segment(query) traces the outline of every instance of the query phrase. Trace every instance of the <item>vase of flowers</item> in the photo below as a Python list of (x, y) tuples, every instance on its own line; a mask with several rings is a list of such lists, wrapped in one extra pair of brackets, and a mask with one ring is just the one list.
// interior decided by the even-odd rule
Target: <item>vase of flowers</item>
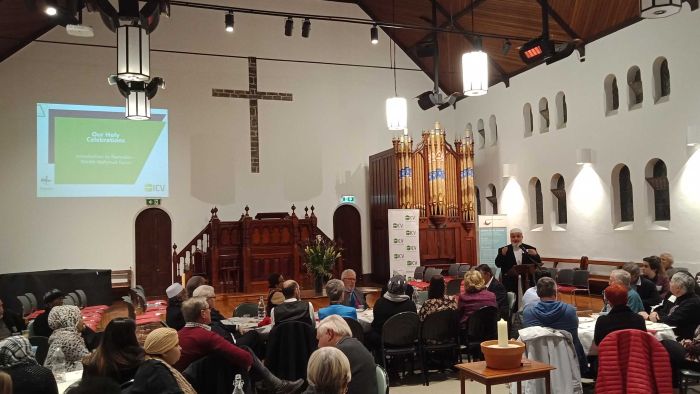
[(321, 295), (324, 281), (330, 278), (337, 259), (341, 257), (342, 249), (337, 246), (334, 241), (326, 240), (320, 235), (317, 235), (315, 239), (304, 248), (304, 252), (306, 260), (304, 264), (308, 272), (314, 279), (315, 292)]

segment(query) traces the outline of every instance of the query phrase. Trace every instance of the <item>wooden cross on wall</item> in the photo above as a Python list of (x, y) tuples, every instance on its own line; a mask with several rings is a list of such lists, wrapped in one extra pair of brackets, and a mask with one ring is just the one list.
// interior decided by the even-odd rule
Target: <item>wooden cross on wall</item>
[(248, 99), (250, 112), (250, 143), (251, 165), (251, 173), (260, 173), (260, 165), (259, 154), (260, 148), (259, 144), (258, 113), (258, 100), (294, 101), (292, 93), (268, 92), (259, 92), (257, 89), (257, 59), (254, 57), (248, 57), (249, 84), (249, 90), (212, 89), (212, 97), (239, 98)]

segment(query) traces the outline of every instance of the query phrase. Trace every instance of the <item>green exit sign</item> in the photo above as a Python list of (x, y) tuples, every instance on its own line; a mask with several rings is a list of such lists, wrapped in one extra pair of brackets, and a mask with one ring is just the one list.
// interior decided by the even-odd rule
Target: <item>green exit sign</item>
[(147, 206), (159, 206), (161, 203), (161, 199), (146, 199)]
[(341, 196), (340, 202), (343, 203), (349, 203), (354, 204), (355, 202), (355, 196), (347, 195), (343, 196)]

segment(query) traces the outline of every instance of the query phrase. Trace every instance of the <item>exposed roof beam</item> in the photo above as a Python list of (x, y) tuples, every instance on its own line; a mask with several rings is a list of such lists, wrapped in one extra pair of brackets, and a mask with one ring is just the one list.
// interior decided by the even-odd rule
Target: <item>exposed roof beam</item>
[(544, 0), (537, 0), (541, 7), (547, 6), (549, 14), (566, 33), (573, 39), (579, 39), (581, 38), (571, 27), (551, 6), (546, 4)]
[[(481, 4), (487, 0), (474, 0), (466, 7), (457, 13), (446, 21), (439, 25), (439, 28), (445, 28), (452, 24), (452, 21), (460, 19), (463, 16), (467, 14), (473, 9), (477, 7)], [(417, 42), (424, 42), (432, 37), (432, 33), (429, 33)]]

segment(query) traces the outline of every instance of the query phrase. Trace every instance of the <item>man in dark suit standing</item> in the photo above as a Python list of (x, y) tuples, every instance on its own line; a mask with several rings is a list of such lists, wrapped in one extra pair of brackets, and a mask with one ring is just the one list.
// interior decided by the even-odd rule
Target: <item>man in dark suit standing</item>
[(495, 278), (490, 266), (486, 264), (482, 264), (476, 267), (476, 268), (481, 274), (487, 286), (487, 290), (495, 294), (500, 317), (505, 320), (509, 321), (510, 312), (508, 306), (507, 292), (505, 287)]
[[(500, 248), (496, 257), (495, 262), (496, 266), (501, 268), (501, 281), (507, 290), (515, 293), (517, 300), (518, 294), (518, 275), (514, 267), (517, 265), (534, 265), (536, 268), (542, 265), (541, 259), (536, 249), (532, 246), (522, 242), (523, 238), (522, 230), (515, 228), (510, 231), (510, 236), (511, 244)], [(528, 280), (532, 283), (532, 278), (523, 277), (523, 291), (530, 287)]]

